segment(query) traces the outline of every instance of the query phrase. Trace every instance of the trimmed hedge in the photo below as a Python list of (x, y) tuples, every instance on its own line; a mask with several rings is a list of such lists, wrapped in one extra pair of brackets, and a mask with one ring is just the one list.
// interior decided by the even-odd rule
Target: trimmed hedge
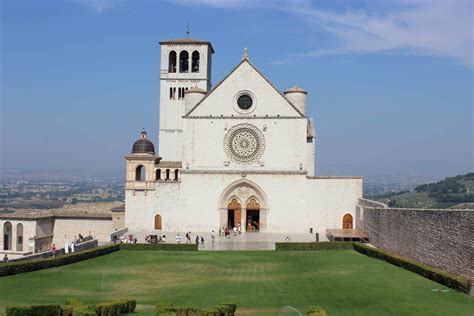
[(327, 316), (327, 312), (322, 307), (318, 306), (311, 306), (307, 312), (307, 315), (310, 316)]
[(343, 242), (329, 241), (327, 242), (292, 242), (276, 243), (275, 246), (276, 251), (289, 251), (302, 250), (306, 251), (317, 250), (344, 250), (353, 249), (353, 242)]
[(134, 312), (136, 305), (136, 300), (121, 300), (96, 304), (88, 305), (84, 304), (79, 300), (74, 298), (66, 300), (66, 305), (62, 307), (60, 304), (44, 305), (29, 305), (7, 306), (6, 311), (6, 316), (115, 316)]
[(201, 309), (199, 308), (190, 308), (174, 307), (172, 304), (164, 303), (157, 305), (155, 311), (155, 315), (160, 316), (172, 316), (177, 315), (182, 316), (186, 316), (190, 315), (195, 316), (233, 316), (237, 308), (235, 304), (222, 304), (216, 305), (210, 308)]
[(58, 304), (46, 304), (44, 305), (29, 305), (7, 306), (6, 309), (6, 315), (9, 316), (62, 316), (62, 307)]
[(34, 271), (49, 268), (66, 265), (100, 256), (105, 255), (120, 250), (119, 245), (115, 244), (116, 245), (111, 245), (99, 247), (75, 253), (49, 258), (7, 263), (0, 265), (0, 277), (18, 274), (19, 273)]
[(415, 273), (451, 288), (457, 290), (467, 293), (469, 293), (470, 287), (470, 282), (466, 278), (425, 265), (409, 258), (397, 255), (384, 250), (370, 247), (356, 243), (353, 244), (353, 249), (358, 252), (374, 258), (380, 259)]
[(145, 244), (135, 243), (137, 244), (129, 243), (120, 244), (120, 250), (137, 250), (141, 251), (144, 250), (167, 251), (198, 251), (198, 244), (169, 244), (165, 243), (149, 244)]

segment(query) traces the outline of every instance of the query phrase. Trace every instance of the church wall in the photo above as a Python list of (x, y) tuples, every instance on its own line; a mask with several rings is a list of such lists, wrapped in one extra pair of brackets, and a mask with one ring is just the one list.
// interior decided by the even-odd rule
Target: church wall
[(331, 228), (342, 228), (342, 224), (343, 216), (348, 213), (352, 215), (355, 229), (355, 208), (360, 198), (362, 198), (362, 179), (355, 177), (308, 177), (307, 182), (307, 211), (309, 215), (308, 225), (314, 229), (314, 232), (319, 232), (320, 239), (324, 240), (326, 235), (326, 229)]
[(183, 165), (191, 169), (222, 170), (242, 170), (244, 165), (233, 162), (226, 154), (224, 148), (224, 138), (229, 129), (236, 125), (244, 123), (253, 125), (261, 131), (264, 137), (265, 149), (260, 161), (263, 165), (257, 162), (244, 166), (248, 170), (289, 170), (300, 171), (300, 165), (304, 171), (308, 162), (307, 155), (306, 130), (306, 119), (209, 119), (185, 119), (185, 135), (183, 141)]
[(23, 252), (32, 252), (34, 249), (29, 248), (29, 239), (36, 236), (36, 220), (20, 219), (0, 219), (0, 251), (4, 250), (3, 249), (4, 243), (3, 239), (4, 235), (3, 229), (6, 222), (10, 222), (12, 225), (12, 251), (17, 252), (16, 244), (17, 246), (17, 225), (22, 223), (23, 227)]
[(155, 190), (153, 191), (138, 191), (127, 190), (125, 196), (125, 226), (131, 231), (151, 232), (154, 231), (154, 221), (157, 214), (161, 214), (163, 229), (165, 231), (179, 231), (180, 227), (180, 199), (181, 181), (158, 181), (155, 185)]
[[(302, 174), (253, 174), (247, 173), (244, 179), (240, 173), (230, 174), (200, 173), (188, 173), (182, 172), (183, 186), (182, 190), (183, 212), (183, 230), (206, 231), (217, 230), (227, 215), (227, 208), (219, 210), (219, 199), (229, 186), (235, 182), (243, 179), (255, 184), (261, 188), (267, 200), (265, 202), (261, 201), (261, 211), (262, 231), (288, 233), (306, 232), (308, 215), (305, 208), (306, 194), (306, 176)], [(238, 200), (244, 205), (249, 198)], [(228, 201), (223, 202), (224, 207), (230, 201), (230, 197)], [(263, 210), (266, 205), (269, 210)]]

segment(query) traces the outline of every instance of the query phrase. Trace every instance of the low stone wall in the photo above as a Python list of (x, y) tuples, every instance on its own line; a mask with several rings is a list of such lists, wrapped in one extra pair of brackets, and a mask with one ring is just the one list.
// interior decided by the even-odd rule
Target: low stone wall
[[(51, 250), (43, 252), (25, 256), (9, 261), (15, 261), (15, 262), (19, 261), (35, 259), (47, 258), (52, 257), (52, 252)], [(75, 244), (75, 252), (83, 251), (84, 250), (93, 248), (98, 247), (98, 241), (97, 239), (93, 239), (82, 243)], [(56, 252), (56, 256), (64, 255), (65, 253), (64, 249), (58, 249)]]
[(378, 202), (369, 203), (364, 199), (356, 208), (356, 227), (369, 235), (370, 243), (377, 247), (408, 257), (431, 266), (466, 277), (474, 281), (474, 211), (446, 209), (410, 209), (377, 207)]

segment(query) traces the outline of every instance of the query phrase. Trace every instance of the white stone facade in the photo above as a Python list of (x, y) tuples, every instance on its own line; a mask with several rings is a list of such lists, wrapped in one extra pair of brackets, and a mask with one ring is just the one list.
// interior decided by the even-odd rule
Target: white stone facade
[[(203, 78), (201, 85), (185, 94), (185, 103), (179, 105), (181, 115), (168, 116), (170, 100), (163, 100), (163, 93), (169, 92), (169, 80), (161, 80), (159, 157), (151, 153), (137, 153), (127, 156), (127, 176), (125, 226), (132, 231), (152, 232), (156, 229), (173, 232), (199, 231), (204, 232), (216, 231), (222, 226), (239, 226), (242, 231), (278, 233), (318, 233), (323, 237), (327, 228), (343, 228), (343, 216), (350, 213), (354, 219), (357, 200), (362, 197), (362, 179), (358, 177), (315, 177), (315, 130), (314, 121), (306, 116), (306, 91), (296, 87), (281, 93), (257, 69), (244, 54), (242, 61), (215, 87), (209, 92), (210, 82), (205, 87)], [(190, 38), (191, 43), (170, 41), (162, 42), (161, 69), (168, 69), (169, 51), (176, 50), (195, 44)], [(169, 123), (178, 126), (183, 136), (179, 139), (163, 138), (162, 127)], [(205, 64), (207, 77), (210, 81), (210, 44), (203, 42), (208, 50), (201, 57), (209, 62)], [(145, 167), (147, 173), (142, 181), (136, 181), (135, 169), (141, 165)]]

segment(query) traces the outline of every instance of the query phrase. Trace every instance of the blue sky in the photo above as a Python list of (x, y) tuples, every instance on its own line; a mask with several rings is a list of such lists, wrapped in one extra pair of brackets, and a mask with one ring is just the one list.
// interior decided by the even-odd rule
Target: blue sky
[(113, 168), (119, 170), (124, 167), (124, 158), (144, 126), (157, 146), (159, 91), (159, 40), (185, 37), (185, 24), (189, 21), (191, 37), (211, 41), (216, 51), (213, 57), (213, 85), (239, 62), (244, 47), (248, 47), (251, 60), (282, 91), (295, 84), (308, 90), (309, 114), (315, 118), (317, 131), (317, 174), (361, 174), (415, 172), (439, 176), (473, 171), (473, 9), (471, 1), (299, 1), (193, 0), (189, 1), (95, 0), (17, 0), (2, 0), (1, 5), (1, 160), (2, 168), (39, 169)]

